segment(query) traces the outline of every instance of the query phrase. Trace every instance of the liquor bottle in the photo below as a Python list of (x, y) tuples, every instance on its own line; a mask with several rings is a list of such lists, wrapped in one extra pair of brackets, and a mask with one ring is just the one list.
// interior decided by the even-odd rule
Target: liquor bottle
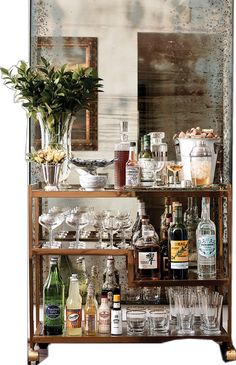
[(189, 256), (189, 266), (192, 267), (196, 267), (197, 263), (197, 259), (196, 240), (196, 231), (199, 221), (198, 212), (197, 199), (192, 197), (188, 197), (188, 207), (186, 211), (184, 213), (184, 223), (186, 227), (188, 236)]
[(43, 300), (44, 322), (44, 335), (59, 335), (63, 334), (64, 324), (64, 284), (61, 278), (58, 267), (58, 258), (53, 256), (50, 260), (50, 271), (44, 286), (43, 293)]
[(197, 266), (198, 278), (216, 278), (216, 228), (214, 222), (210, 218), (210, 197), (202, 197), (202, 208), (201, 219), (198, 225), (196, 234), (197, 238), (197, 248), (198, 253)]
[(122, 315), (120, 298), (120, 294), (118, 293), (117, 293), (113, 295), (113, 303), (111, 311), (111, 335), (122, 335)]
[(115, 289), (119, 287), (116, 280), (114, 270), (113, 271), (110, 267), (106, 272), (106, 278), (104, 284), (103, 282), (102, 291), (105, 292), (106, 292), (107, 297), (109, 306), (111, 307), (112, 305), (113, 293), (114, 295)]
[(79, 283), (80, 293), (82, 297), (82, 304), (84, 305), (86, 301), (87, 294), (88, 280), (88, 276), (86, 272), (85, 260), (84, 257), (80, 257), (76, 260), (77, 266), (77, 271)]
[(114, 188), (116, 189), (120, 189), (124, 187), (125, 186), (126, 178), (126, 164), (128, 160), (129, 154), (128, 130), (128, 122), (123, 120), (120, 124), (120, 143), (119, 143), (115, 145), (114, 154)]
[(128, 160), (126, 164), (126, 184), (124, 184), (128, 187), (136, 187), (139, 185), (140, 181), (140, 167), (137, 161), (136, 154), (136, 142), (130, 142), (129, 156)]
[(132, 243), (134, 244), (136, 237), (138, 233), (141, 229), (142, 224), (141, 221), (142, 217), (146, 215), (145, 208), (145, 202), (141, 201), (138, 201), (138, 209), (136, 219), (134, 224), (132, 228)]
[(98, 304), (100, 304), (101, 288), (100, 282), (98, 276), (98, 267), (94, 265), (91, 268), (91, 275), (89, 281), (89, 282), (93, 284), (95, 292), (95, 297), (97, 301)]
[(115, 277), (115, 281), (118, 287), (120, 282), (119, 275), (119, 271), (116, 269), (115, 264), (114, 256), (107, 256), (106, 268), (105, 269), (103, 273), (103, 283), (105, 283), (106, 279), (106, 275), (108, 270), (112, 270), (114, 273)]
[(141, 157), (144, 151), (144, 137), (143, 135), (140, 139), (140, 151), (138, 155), (138, 158), (142, 158)]
[(143, 217), (142, 222), (141, 237), (138, 238), (135, 243), (135, 261), (136, 275), (138, 279), (160, 279), (160, 250), (158, 237), (152, 225), (149, 224), (149, 217)]
[(153, 185), (155, 165), (151, 150), (150, 149), (150, 135), (146, 135), (142, 138), (144, 138), (144, 148), (143, 152), (140, 157), (138, 162), (140, 167), (140, 175), (141, 185), (149, 187)]
[(103, 291), (102, 290), (101, 299), (101, 304), (99, 308), (99, 315), (98, 332), (102, 334), (109, 334), (111, 329), (111, 313), (110, 306), (108, 303), (107, 293)]
[(154, 186), (162, 186), (167, 184), (168, 183), (167, 162), (168, 147), (166, 143), (162, 141), (165, 137), (165, 133), (163, 132), (152, 132), (150, 133), (151, 139), (151, 147), (150, 147), (155, 163), (155, 167)]
[(88, 336), (93, 336), (97, 334), (97, 324), (98, 314), (97, 305), (94, 293), (94, 289), (93, 284), (89, 283), (87, 290), (87, 296), (86, 303), (84, 309), (84, 334)]
[(81, 320), (82, 318), (82, 298), (80, 294), (78, 278), (74, 275), (70, 277), (69, 295), (66, 301), (66, 334), (70, 336), (70, 335), (81, 336), (82, 334)]
[(169, 259), (170, 279), (187, 279), (188, 277), (189, 258), (188, 255), (188, 239), (187, 232), (186, 228), (183, 223), (182, 212), (182, 204), (175, 202), (173, 214), (173, 224), (170, 226), (168, 234), (169, 238), (168, 251), (169, 249)]
[(165, 209), (162, 215), (161, 214), (160, 223), (160, 237), (164, 236), (163, 235), (162, 231), (165, 230), (170, 227), (171, 224), (173, 219), (172, 216), (172, 206), (171, 201), (169, 197), (166, 197), (165, 200)]

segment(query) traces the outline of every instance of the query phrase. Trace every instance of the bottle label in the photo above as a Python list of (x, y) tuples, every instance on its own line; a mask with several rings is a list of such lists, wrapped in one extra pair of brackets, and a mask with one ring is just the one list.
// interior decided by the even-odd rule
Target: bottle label
[(212, 257), (216, 255), (216, 239), (215, 235), (205, 235), (198, 238), (198, 251), (200, 255), (205, 257), (208, 258)]
[(110, 312), (105, 310), (103, 310), (99, 312), (99, 332), (101, 332), (106, 331), (104, 332), (110, 331), (110, 326), (111, 322), (110, 317)]
[(51, 320), (54, 320), (59, 318), (61, 314), (61, 310), (60, 306), (56, 305), (53, 304), (52, 306), (51, 304), (47, 306), (45, 310), (46, 317)]
[(111, 334), (115, 335), (122, 334), (122, 317), (121, 310), (112, 310), (111, 313)]
[(67, 309), (66, 312), (66, 327), (69, 328), (81, 328), (81, 309)]
[(171, 269), (188, 269), (189, 254), (188, 249), (188, 240), (182, 240), (178, 241), (172, 240), (171, 243)]
[(85, 331), (96, 331), (96, 314), (85, 314)]
[(139, 166), (126, 166), (126, 185), (129, 186), (134, 186), (134, 187), (139, 185), (140, 179), (140, 170)]
[(144, 239), (145, 241), (145, 239), (154, 237), (154, 230), (153, 230), (149, 228), (151, 226), (146, 225), (142, 225), (142, 235)]
[(140, 170), (141, 176), (141, 181), (153, 181), (154, 175), (154, 160), (151, 158), (140, 158), (139, 161), (139, 163), (141, 171)]
[(163, 259), (163, 272), (168, 273), (169, 270), (168, 265), (168, 257), (164, 256)]
[(156, 269), (158, 268), (157, 261), (157, 252), (139, 252), (138, 255), (138, 268), (141, 269)]

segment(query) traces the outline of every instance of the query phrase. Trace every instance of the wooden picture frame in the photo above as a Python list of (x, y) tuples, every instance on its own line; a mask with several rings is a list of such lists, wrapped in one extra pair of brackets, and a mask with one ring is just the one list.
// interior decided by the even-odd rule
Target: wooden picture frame
[[(41, 56), (48, 58), (56, 65), (62, 65), (66, 63), (68, 64), (70, 68), (74, 68), (78, 63), (84, 67), (90, 67), (97, 68), (97, 37), (37, 37), (35, 41), (35, 51), (32, 58), (36, 64), (40, 64), (40, 60)], [(98, 114), (97, 99), (92, 102), (89, 110), (82, 110), (76, 114), (76, 118), (73, 124), (72, 133), (72, 151), (81, 150), (98, 150)], [(33, 145), (37, 148), (41, 148), (41, 135), (38, 123), (35, 127)]]

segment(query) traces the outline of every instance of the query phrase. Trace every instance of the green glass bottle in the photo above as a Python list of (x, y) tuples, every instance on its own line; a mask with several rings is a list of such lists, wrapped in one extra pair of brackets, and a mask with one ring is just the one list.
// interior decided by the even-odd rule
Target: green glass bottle
[(64, 284), (59, 273), (58, 266), (58, 258), (53, 256), (50, 260), (50, 271), (47, 279), (44, 286), (43, 295), (44, 322), (44, 335), (59, 335), (63, 334), (64, 326)]

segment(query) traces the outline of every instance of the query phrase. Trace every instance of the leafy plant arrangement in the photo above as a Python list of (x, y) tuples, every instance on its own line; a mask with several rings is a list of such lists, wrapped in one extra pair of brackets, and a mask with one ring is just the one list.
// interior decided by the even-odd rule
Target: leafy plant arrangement
[(47, 163), (52, 164), (59, 164), (63, 163), (66, 157), (66, 152), (63, 150), (58, 149), (54, 149), (49, 146), (47, 149), (43, 149), (27, 154), (28, 160), (28, 161), (35, 162), (39, 164), (43, 164)]
[(96, 72), (93, 68), (85, 68), (78, 65), (76, 69), (70, 70), (67, 64), (57, 68), (41, 56), (42, 65), (34, 67), (28, 66), (25, 61), (21, 61), (15, 66), (8, 69), (0, 67), (1, 74), (5, 85), (15, 90), (15, 102), (22, 102), (22, 106), (28, 111), (29, 116), (36, 120), (39, 113), (49, 131), (55, 129), (59, 130), (63, 129), (65, 122), (69, 115), (73, 116), (79, 110), (84, 109), (88, 109), (91, 101), (95, 99), (98, 92), (102, 91), (100, 81), (103, 80), (97, 77)]

